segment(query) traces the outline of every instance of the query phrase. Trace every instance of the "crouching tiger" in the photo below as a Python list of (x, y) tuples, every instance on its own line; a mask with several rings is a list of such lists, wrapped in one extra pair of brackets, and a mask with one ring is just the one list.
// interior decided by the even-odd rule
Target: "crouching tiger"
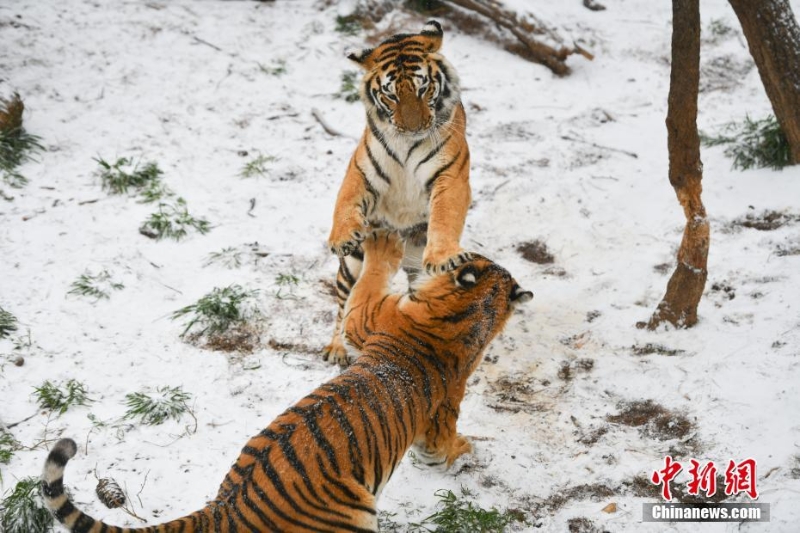
[(406, 260), (404, 266), (412, 279), (420, 269), (435, 273), (452, 270), (469, 258), (469, 254), (459, 246), (471, 195), (469, 181), (469, 151), (466, 139), (466, 116), (460, 100), (459, 80), (454, 68), (439, 52), (443, 38), (442, 28), (436, 21), (429, 21), (420, 33), (395, 35), (374, 48), (348, 55), (365, 71), (360, 87), (360, 96), (366, 110), (366, 126), (362, 137), (351, 159), (337, 198), (328, 245), (341, 258), (336, 285), (339, 308), (332, 341), (324, 350), (324, 359), (346, 365), (346, 349), (341, 342), (341, 320), (348, 295), (361, 270), (361, 241), (368, 232), (367, 225), (379, 226), (399, 231), (407, 238)]
[(64, 466), (76, 453), (75, 442), (62, 438), (49, 453), (43, 473), (42, 493), (46, 503), (68, 530), (81, 533), (140, 531), (160, 532), (377, 531), (376, 499), (409, 447), (416, 446), (418, 456), (426, 463), (448, 465), (472, 448), (466, 439), (456, 433), (456, 423), (467, 380), (488, 343), (503, 327), (516, 304), (530, 299), (533, 294), (522, 290), (507, 271), (488, 260), (478, 256), (449, 274), (431, 277), (409, 294), (389, 294), (389, 282), (401, 263), (403, 248), (394, 233), (369, 236), (363, 244), (365, 261), (363, 272), (352, 292), (345, 321), (345, 336), (362, 354), (351, 367), (292, 406), (248, 442), (224, 480), (215, 499), (191, 515), (160, 525), (132, 530), (105, 525), (78, 510), (67, 497), (63, 483)]

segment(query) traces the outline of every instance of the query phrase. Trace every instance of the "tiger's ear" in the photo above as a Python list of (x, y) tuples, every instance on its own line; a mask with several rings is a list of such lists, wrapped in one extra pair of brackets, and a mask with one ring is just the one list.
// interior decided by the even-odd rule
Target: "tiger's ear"
[(426, 47), (426, 52), (430, 53), (438, 51), (442, 45), (443, 35), (443, 31), (441, 26), (436, 20), (430, 20), (424, 25), (420, 34), (424, 39)]
[(456, 276), (456, 283), (460, 286), (464, 288), (470, 288), (475, 286), (480, 275), (479, 271), (472, 265), (465, 265), (461, 270)]
[(523, 290), (518, 284), (514, 283), (510, 297), (511, 301), (517, 304), (525, 303), (533, 299), (534, 294), (530, 291)]
[(373, 48), (369, 48), (361, 50), (349, 52), (347, 55), (347, 58), (359, 64), (363, 69), (368, 71), (372, 69), (374, 65), (374, 58), (372, 57), (374, 50)]

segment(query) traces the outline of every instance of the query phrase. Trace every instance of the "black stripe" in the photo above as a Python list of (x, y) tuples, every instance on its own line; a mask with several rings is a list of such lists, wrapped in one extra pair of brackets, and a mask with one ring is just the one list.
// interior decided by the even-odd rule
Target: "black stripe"
[(377, 161), (373, 155), (368, 142), (366, 142), (365, 145), (366, 151), (371, 164), (378, 175), (378, 176), (388, 184), (391, 184), (391, 180)]
[(348, 440), (348, 453), (352, 468), (351, 474), (357, 482), (364, 484), (365, 480), (364, 477), (363, 456), (362, 451), (355, 433), (355, 429), (345, 413), (338, 404), (335, 399), (328, 396), (325, 400), (329, 407), (332, 416), (337, 422)]
[[(254, 483), (250, 482), (241, 492), (241, 499), (245, 506), (256, 515), (261, 522), (258, 526), (264, 526), (268, 527), (274, 531), (280, 531), (276, 524), (267, 515), (261, 507), (249, 497), (247, 488), (249, 486), (260, 500), (270, 505), (262, 489)], [(264, 527), (253, 527), (249, 524), (251, 531), (262, 531)], [(240, 515), (241, 520), (247, 523), (244, 515)], [(249, 468), (252, 477), (252, 464)]]
[[(354, 493), (343, 483), (339, 480), (331, 476), (323, 462), (321, 456), (317, 455), (316, 458), (320, 472), (327, 483), (338, 489), (342, 494), (353, 502), (359, 502), (360, 498)], [(345, 503), (349, 506), (353, 506), (353, 503)], [(322, 488), (326, 488), (324, 484)]]
[(350, 288), (345, 285), (338, 280), (337, 279), (336, 283), (338, 291), (337, 295), (342, 298), (347, 299), (350, 293)]
[(412, 144), (412, 146), (410, 147), (406, 157), (406, 162), (410, 159), (411, 155), (415, 149), (421, 145), (422, 143), (428, 139), (428, 137), (423, 137)]
[(355, 163), (355, 166), (358, 172), (361, 174), (364, 185), (367, 191), (371, 196), (373, 198), (373, 202), (376, 202), (380, 195), (378, 191), (374, 188), (363, 170), (358, 163)]
[(377, 514), (376, 510), (372, 508), (363, 505), (355, 504), (341, 500), (338, 496), (331, 491), (327, 486), (323, 485), (323, 490), (326, 494), (333, 502), (343, 506), (348, 507), (355, 510), (359, 510), (373, 515)]
[(475, 315), (479, 311), (479, 307), (476, 303), (472, 303), (465, 309), (459, 312), (453, 313), (440, 317), (433, 317), (433, 319), (439, 321), (447, 323), (458, 323)]
[(329, 501), (321, 499), (315, 492), (314, 497), (321, 501), (325, 504), (323, 505), (311, 501), (302, 490), (300, 486), (295, 482), (293, 482), (292, 486), (305, 504), (321, 512), (338, 516), (347, 520), (352, 520), (351, 516), (329, 508)]
[(438, 169), (426, 183), (425, 187), (427, 192), (430, 193), (437, 179), (446, 171), (450, 168), (461, 155), (461, 151), (459, 151), (455, 157)]
[[(302, 408), (292, 407), (287, 410), (296, 414), (303, 418), (306, 427), (318, 446), (323, 450), (337, 475), (341, 475), (341, 472), (334, 448), (325, 436), (323, 431), (317, 423), (315, 413), (306, 413)], [(301, 474), (306, 478), (307, 474)]]
[(52, 499), (56, 498), (60, 496), (64, 493), (63, 477), (59, 477), (59, 478), (50, 482), (42, 481), (41, 487), (42, 493), (45, 497)]
[(72, 533), (87, 533), (93, 528), (95, 524), (95, 520), (87, 515), (82, 512), (76, 521), (72, 529)]
[(433, 158), (443, 147), (450, 139), (453, 135), (449, 135), (443, 142), (438, 145), (425, 157), (416, 165), (415, 171), (419, 169), (419, 167)]
[(54, 514), (59, 521), (63, 522), (66, 517), (76, 510), (73, 504), (67, 499), (64, 504), (56, 510)]
[(63, 469), (71, 457), (67, 455), (64, 450), (59, 447), (55, 447), (49, 454), (47, 459), (47, 463), (52, 463)]
[(402, 166), (402, 164), (398, 157), (390, 147), (383, 137), (382, 133), (378, 129), (371, 117), (368, 116), (367, 119), (369, 128), (373, 136), (381, 145), (390, 157), (395, 160), (398, 164)]

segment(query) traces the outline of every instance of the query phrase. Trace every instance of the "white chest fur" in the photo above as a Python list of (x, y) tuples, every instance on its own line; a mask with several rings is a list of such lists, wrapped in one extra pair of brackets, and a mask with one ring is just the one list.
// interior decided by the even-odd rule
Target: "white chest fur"
[(386, 139), (385, 145), (373, 136), (368, 140), (369, 152), (369, 163), (364, 170), (370, 183), (380, 195), (379, 199), (369, 218), (374, 222), (379, 222), (399, 230), (414, 226), (428, 221), (430, 192), (426, 187), (427, 182), (442, 165), (442, 154), (433, 152), (443, 140), (435, 136), (429, 136), (421, 140), (396, 135)]

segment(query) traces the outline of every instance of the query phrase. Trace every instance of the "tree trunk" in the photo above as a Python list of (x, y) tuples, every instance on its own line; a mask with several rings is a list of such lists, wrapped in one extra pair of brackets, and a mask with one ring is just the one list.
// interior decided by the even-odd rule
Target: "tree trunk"
[(729, 0), (739, 20), (775, 115), (788, 141), (793, 165), (800, 163), (800, 31), (788, 0)]
[(696, 121), (699, 83), (700, 45), (700, 25), (699, 0), (673, 0), (672, 62), (666, 124), (668, 132), (669, 178), (685, 214), (686, 224), (677, 258), (678, 262), (676, 269), (668, 283), (667, 291), (648, 323), (640, 323), (639, 327), (647, 326), (651, 331), (666, 321), (677, 327), (690, 327), (697, 322), (697, 307), (703, 292), (707, 276), (707, 259), (709, 244), (709, 225), (701, 198), (702, 163), (700, 159), (700, 144)]

